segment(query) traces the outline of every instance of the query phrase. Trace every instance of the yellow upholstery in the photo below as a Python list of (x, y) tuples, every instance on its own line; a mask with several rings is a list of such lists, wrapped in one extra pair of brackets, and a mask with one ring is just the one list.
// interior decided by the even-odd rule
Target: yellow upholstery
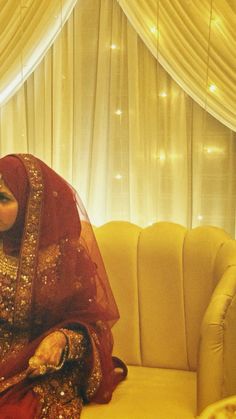
[(224, 399), (212, 404), (205, 409), (199, 417), (199, 419), (232, 419), (236, 417), (236, 396), (232, 396), (225, 399)]
[(195, 399), (196, 374), (192, 372), (163, 369), (131, 366), (129, 369), (129, 378), (124, 382), (119, 385), (114, 393), (112, 401), (107, 405), (98, 405), (86, 406), (83, 411), (81, 419), (194, 419)]
[[(114, 353), (131, 365), (128, 379), (119, 386), (110, 405), (96, 407), (96, 418), (163, 419), (178, 419), (193, 418), (196, 413), (195, 390), (196, 383), (199, 412), (207, 405), (236, 392), (236, 243), (223, 230), (213, 227), (199, 227), (189, 231), (182, 226), (172, 223), (159, 223), (144, 229), (126, 222), (112, 222), (94, 230), (101, 250), (114, 294), (120, 310), (121, 318), (113, 330), (115, 341)], [(94, 407), (88, 406), (83, 414), (84, 419), (94, 417)]]

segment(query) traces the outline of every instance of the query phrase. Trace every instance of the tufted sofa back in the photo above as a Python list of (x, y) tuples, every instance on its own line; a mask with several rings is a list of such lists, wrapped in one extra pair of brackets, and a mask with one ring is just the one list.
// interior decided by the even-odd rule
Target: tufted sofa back
[(222, 274), (230, 262), (230, 257), (235, 259), (235, 241), (230, 239), (229, 235), (219, 228), (213, 227), (200, 227), (189, 230), (177, 224), (165, 222), (161, 222), (143, 229), (133, 224), (126, 222), (111, 222), (95, 229), (96, 235), (115, 297), (120, 311), (121, 319), (113, 329), (115, 341), (114, 353), (130, 364), (189, 370), (196, 370), (198, 345), (201, 322), (213, 290)]

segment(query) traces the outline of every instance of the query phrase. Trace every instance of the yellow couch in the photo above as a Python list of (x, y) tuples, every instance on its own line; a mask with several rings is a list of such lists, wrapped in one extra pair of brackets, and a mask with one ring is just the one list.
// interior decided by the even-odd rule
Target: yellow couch
[(115, 341), (114, 354), (122, 358), (129, 365), (129, 374), (127, 380), (118, 386), (109, 405), (92, 405), (85, 407), (81, 419), (191, 419), (213, 402), (236, 393), (236, 241), (221, 229), (213, 227), (200, 227), (190, 230), (173, 223), (161, 222), (144, 229), (127, 222), (111, 222), (94, 230), (102, 253), (110, 280), (120, 311), (121, 318), (113, 330)]

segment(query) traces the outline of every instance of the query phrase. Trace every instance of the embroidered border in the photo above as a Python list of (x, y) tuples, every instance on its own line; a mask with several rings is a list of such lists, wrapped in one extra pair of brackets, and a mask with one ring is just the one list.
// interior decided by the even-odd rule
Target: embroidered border
[(95, 344), (99, 345), (99, 341), (97, 336), (95, 332), (91, 332), (91, 336), (92, 338), (91, 342), (93, 347), (93, 351), (94, 361), (93, 367), (87, 382), (86, 390), (85, 391), (85, 395), (88, 401), (92, 399), (92, 398), (96, 393), (97, 392), (102, 380), (102, 373), (100, 359), (98, 351)]
[(32, 155), (18, 154), (16, 156), (22, 161), (27, 173), (30, 186), (30, 190), (27, 208), (25, 223), (24, 234), (21, 248), (20, 261), (18, 272), (15, 302), (14, 313), (14, 326), (22, 328), (27, 331), (30, 331), (31, 317), (32, 288), (34, 277), (36, 272), (37, 256), (37, 252), (39, 237), (40, 222), (41, 218), (42, 198), (44, 189), (43, 186), (43, 179), (40, 166), (37, 160)]

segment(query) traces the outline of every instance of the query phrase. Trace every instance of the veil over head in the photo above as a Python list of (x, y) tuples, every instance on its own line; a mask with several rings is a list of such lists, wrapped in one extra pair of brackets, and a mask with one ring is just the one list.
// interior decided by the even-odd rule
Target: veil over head
[[(16, 222), (10, 230), (1, 234), (4, 252), (11, 257), (18, 255), (19, 263), (15, 291), (14, 311), (9, 326), (13, 332), (24, 333), (28, 330), (28, 343), (15, 356), (12, 362), (0, 366), (0, 374), (10, 375), (23, 367), (33, 352), (39, 341), (51, 330), (79, 323), (88, 327), (93, 327), (100, 322), (105, 322), (110, 327), (120, 316), (110, 287), (102, 260), (91, 225), (81, 202), (75, 190), (62, 178), (44, 163), (32, 155), (24, 154), (8, 155), (0, 160), (0, 173), (6, 185), (11, 191), (18, 202), (19, 208)], [(104, 347), (103, 357), (111, 350)], [(47, 270), (48, 263), (54, 269)]]

